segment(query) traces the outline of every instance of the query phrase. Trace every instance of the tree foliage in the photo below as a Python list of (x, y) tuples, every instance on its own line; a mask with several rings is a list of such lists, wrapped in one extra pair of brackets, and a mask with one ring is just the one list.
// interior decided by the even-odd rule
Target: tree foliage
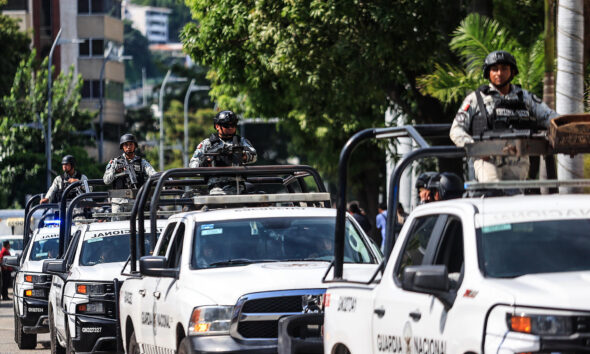
[[(24, 205), (24, 195), (39, 193), (45, 189), (45, 171), (46, 167), (45, 152), (45, 131), (47, 124), (47, 58), (39, 65), (35, 60), (35, 50), (26, 59), (20, 62), (9, 95), (2, 98), (3, 115), (0, 124), (0, 134), (3, 138), (0, 142), (0, 208), (17, 204)], [(52, 169), (61, 174), (61, 157), (69, 152), (76, 157), (79, 169), (90, 177), (98, 177), (101, 173), (82, 147), (90, 143), (88, 137), (78, 133), (89, 129), (92, 116), (86, 112), (79, 112), (80, 92), (82, 84), (81, 76), (74, 77), (73, 68), (67, 73), (60, 73), (52, 83)]]
[(133, 84), (142, 80), (142, 69), (146, 69), (146, 76), (151, 77), (156, 76), (157, 70), (154, 60), (150, 51), (149, 50), (149, 44), (147, 38), (141, 34), (142, 33), (132, 27), (130, 21), (126, 20), (124, 22), (124, 54), (129, 55), (133, 57), (133, 61), (125, 61), (125, 76), (126, 82)]
[[(384, 113), (388, 106), (395, 104), (411, 118), (421, 122), (443, 121), (446, 117), (438, 101), (419, 93), (416, 84), (416, 77), (427, 72), (436, 58), (447, 58), (446, 35), (460, 21), (461, 9), (455, 2), (431, 0), (375, 1), (370, 2), (323, 0), (289, 1), (253, 0), (187, 0), (197, 23), (188, 24), (183, 33), (184, 46), (194, 59), (211, 68), (209, 75), (213, 88), (211, 93), (222, 109), (231, 108), (249, 117), (279, 117), (291, 136), (290, 152), (302, 157), (303, 161), (319, 168), (325, 177), (335, 180), (339, 151), (350, 136), (363, 128), (384, 126)], [(356, 151), (351, 167), (353, 190), (364, 205), (377, 202), (377, 192), (384, 173), (384, 160), (383, 150), (372, 144), (366, 144)]]
[(485, 57), (493, 50), (505, 50), (510, 52), (514, 55), (518, 65), (519, 71), (513, 82), (528, 90), (540, 95), (542, 90), (542, 81), (544, 70), (544, 54), (542, 37), (537, 34), (537, 40), (529, 47), (521, 45), (498, 21), (475, 14), (469, 14), (461, 23), (455, 31), (449, 45), (450, 49), (461, 59), (462, 66), (436, 63), (434, 72), (418, 79), (422, 92), (438, 99), (442, 102), (449, 105), (459, 102), (471, 91), (488, 81), (483, 77), (483, 65)]
[[(2, 54), (0, 57), (0, 98), (8, 94), (15, 74), (20, 61), (28, 56), (29, 52), (30, 40), (29, 36), (24, 32), (20, 31), (18, 24), (15, 20), (5, 15), (0, 14), (0, 43), (2, 43)], [(0, 1), (0, 6), (4, 3)]]

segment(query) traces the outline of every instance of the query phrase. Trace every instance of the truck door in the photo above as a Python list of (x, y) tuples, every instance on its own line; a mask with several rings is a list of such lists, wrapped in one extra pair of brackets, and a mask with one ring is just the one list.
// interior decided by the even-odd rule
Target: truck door
[[(155, 316), (154, 327), (156, 345), (159, 349), (164, 348), (170, 352), (176, 351), (176, 323), (184, 321), (174, 316), (179, 312), (175, 311), (178, 305), (177, 300), (178, 280), (173, 277), (161, 277), (156, 290), (153, 295), (155, 304), (154, 309)], [(180, 267), (185, 230), (185, 223), (179, 222), (172, 240), (169, 244), (166, 254), (168, 268), (180, 270)], [(187, 313), (187, 320), (191, 313)]]
[[(159, 282), (161, 281), (161, 277), (149, 276), (143, 276), (139, 282), (137, 287), (133, 287), (138, 294), (137, 298), (139, 299), (138, 305), (133, 313), (140, 314), (139, 324), (135, 325), (136, 335), (136, 339), (138, 343), (142, 348), (142, 352), (152, 352), (155, 347), (155, 339), (156, 329), (155, 325), (156, 319), (155, 312), (156, 300), (154, 296)], [(177, 222), (170, 222), (161, 237), (157, 251), (157, 255), (163, 255), (174, 234)]]
[[(66, 292), (64, 280), (58, 276), (53, 276), (52, 283), (52, 288), (56, 288), (53, 292), (55, 299), (50, 299), (51, 302), (55, 304), (54, 313), (54, 322), (57, 329), (65, 339), (66, 336), (65, 326), (68, 324), (65, 322), (67, 310), (65, 307), (69, 300), (74, 296), (75, 288), (74, 284), (70, 284), (68, 290), (69, 293)], [(81, 230), (78, 230), (74, 235), (64, 255), (64, 259), (66, 264), (66, 269), (69, 270), (74, 261), (78, 249), (78, 245), (81, 237)]]
[[(416, 248), (415, 234), (408, 235), (402, 256), (397, 258), (398, 264), (395, 265), (393, 279), (388, 279), (388, 289), (381, 288), (376, 298), (376, 309), (380, 306), (394, 313), (396, 325), (401, 326), (402, 334), (400, 339), (404, 348), (409, 347), (413, 353), (433, 353), (454, 352), (449, 346), (448, 326), (447, 322), (453, 318), (453, 308), (447, 309), (441, 301), (432, 295), (403, 290), (400, 285), (404, 267), (408, 265), (445, 265), (448, 269), (450, 285), (453, 290), (457, 290), (461, 284), (464, 270), (463, 233), (463, 227), (459, 217), (448, 214), (438, 215), (437, 220), (427, 243), (422, 243)], [(412, 257), (412, 253), (422, 248), (425, 252), (419, 252), (423, 257)], [(415, 264), (414, 259), (421, 262)], [(392, 339), (387, 339), (386, 344)]]
[(400, 254), (393, 254), (389, 262), (395, 262), (393, 272), (385, 272), (380, 284), (375, 288), (374, 310), (372, 324), (372, 339), (373, 353), (387, 352), (392, 353), (413, 353), (414, 343), (415, 334), (425, 332), (420, 328), (425, 322), (422, 318), (432, 302), (430, 295), (409, 292), (402, 290), (400, 281), (403, 270), (406, 266), (428, 264), (435, 251), (436, 240), (442, 231), (447, 219), (446, 215), (435, 214), (415, 218), (406, 236), (397, 242), (404, 242)]

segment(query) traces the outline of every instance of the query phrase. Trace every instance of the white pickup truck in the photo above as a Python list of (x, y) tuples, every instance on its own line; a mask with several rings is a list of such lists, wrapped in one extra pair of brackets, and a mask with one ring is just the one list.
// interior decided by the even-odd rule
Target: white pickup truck
[[(129, 221), (116, 221), (114, 222), (99, 222), (78, 225), (74, 231), (71, 241), (63, 259), (46, 261), (43, 268), (45, 272), (53, 275), (48, 306), (49, 327), (52, 352), (116, 352), (118, 348), (118, 332), (116, 302), (119, 288), (125, 279), (120, 273), (129, 256)], [(158, 224), (163, 226), (164, 220), (159, 220)]]
[(590, 197), (578, 195), (552, 195), (548, 196), (522, 196), (456, 200), (431, 203), (416, 209), (406, 221), (379, 282), (363, 286), (349, 283), (333, 283), (326, 292), (324, 330), (324, 353), (521, 353), (528, 352), (551, 353), (572, 353), (587, 352), (590, 347), (590, 256)]
[[(121, 287), (120, 308), (121, 333), (128, 353), (164, 352), (193, 353), (275, 353), (277, 349), (277, 322), (282, 317), (320, 309), (325, 288), (321, 280), (333, 256), (333, 241), (335, 210), (326, 208), (262, 206), (258, 207), (240, 207), (183, 213), (171, 216), (156, 246), (154, 255), (140, 258), (140, 272), (127, 278)], [(381, 260), (380, 252), (368, 239), (353, 218), (348, 217), (346, 223), (345, 261), (350, 263), (349, 276), (354, 278), (356, 270), (364, 275), (373, 271)], [(250, 196), (226, 196), (247, 200)], [(266, 194), (252, 197), (267, 198)]]

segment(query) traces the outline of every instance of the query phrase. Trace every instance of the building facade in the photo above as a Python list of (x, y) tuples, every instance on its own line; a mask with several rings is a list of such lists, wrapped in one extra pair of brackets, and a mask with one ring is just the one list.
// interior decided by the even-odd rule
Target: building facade
[[(47, 56), (59, 30), (62, 31), (60, 39), (64, 41), (80, 38), (81, 43), (63, 43), (56, 47), (53, 54), (54, 78), (60, 71), (72, 68), (76, 74), (81, 74), (84, 81), (80, 108), (100, 112), (101, 104), (101, 82), (102, 84), (102, 117), (104, 130), (103, 161), (109, 159), (119, 153), (118, 138), (122, 133), (124, 121), (123, 86), (125, 79), (124, 63), (112, 59), (122, 54), (123, 40), (123, 24), (121, 16), (121, 0), (10, 0), (3, 9), (3, 13), (20, 20), (21, 29), (33, 32), (32, 44), (41, 58)], [(91, 156), (98, 157), (98, 146), (89, 150)], [(95, 127), (99, 127), (100, 114), (97, 114)], [(108, 59), (104, 58), (107, 53), (111, 54)], [(97, 137), (101, 135), (97, 131)]]
[(127, 3), (124, 10), (124, 17), (132, 21), (133, 25), (132, 26), (143, 34), (147, 38), (150, 43), (167, 43), (169, 40), (169, 17), (173, 10), (166, 8), (136, 5)]

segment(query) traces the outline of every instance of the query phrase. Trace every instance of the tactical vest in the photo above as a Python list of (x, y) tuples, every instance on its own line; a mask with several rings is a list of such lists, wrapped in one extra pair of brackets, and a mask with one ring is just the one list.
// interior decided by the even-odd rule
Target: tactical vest
[(490, 95), (490, 89), (489, 85), (481, 85), (475, 92), (478, 104), (479, 111), (473, 118), (471, 124), (471, 135), (475, 137), (480, 137), (485, 131), (492, 130), (523, 129), (534, 129), (536, 125), (535, 119), (531, 115), (524, 101), (523, 92), (518, 86), (508, 94), (494, 101), (494, 106), (490, 115), (487, 110), (483, 101), (482, 93), (486, 95)]
[[(139, 187), (145, 183), (145, 170), (142, 164), (142, 157), (136, 156), (130, 161), (128, 161), (129, 165), (133, 168), (137, 177)], [(113, 183), (113, 189), (133, 189), (130, 179), (126, 173), (124, 175), (116, 178)], [(117, 158), (114, 162), (119, 164), (124, 165), (125, 154), (124, 154)]]
[(62, 195), (65, 190), (70, 183), (67, 181), (71, 178), (81, 180), (81, 178), (82, 174), (78, 171), (76, 170), (73, 176), (71, 176), (65, 172), (61, 175), (61, 183), (56, 193), (56, 202), (58, 203), (62, 200)]

